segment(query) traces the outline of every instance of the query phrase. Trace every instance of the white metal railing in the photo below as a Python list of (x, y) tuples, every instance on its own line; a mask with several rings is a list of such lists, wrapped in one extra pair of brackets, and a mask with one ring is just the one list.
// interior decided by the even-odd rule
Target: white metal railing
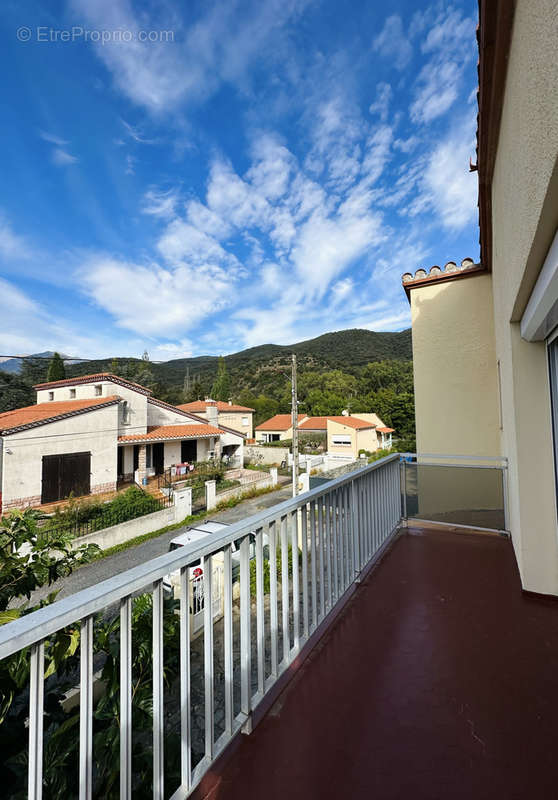
[[(30, 800), (42, 798), (45, 647), (49, 648), (49, 637), (77, 622), (81, 627), (79, 675), (80, 709), (79, 736), (79, 799), (89, 800), (93, 792), (94, 757), (93, 748), (94, 622), (100, 612), (119, 620), (120, 690), (120, 799), (132, 797), (132, 643), (132, 609), (135, 596), (149, 587), (152, 598), (152, 730), (153, 798), (160, 800), (165, 796), (164, 777), (164, 609), (163, 578), (179, 571), (179, 646), (180, 786), (172, 792), (173, 800), (187, 796), (226, 745), (242, 729), (250, 728), (251, 714), (314, 634), (330, 623), (329, 616), (396, 531), (401, 515), (399, 454), (394, 454), (239, 522), (220, 533), (168, 553), (0, 627), (0, 660), (30, 647), (28, 794)], [(203, 570), (203, 596), (214, 598), (212, 562), (222, 564), (223, 588), (223, 672), (222, 697), (224, 716), (221, 733), (216, 737), (216, 696), (214, 603), (203, 603), (203, 641), (204, 753), (195, 765), (192, 756), (192, 621), (188, 583), (191, 566), (199, 563)], [(251, 589), (250, 544), (255, 542), (255, 588)], [(239, 633), (236, 650), (233, 641), (238, 621)]]

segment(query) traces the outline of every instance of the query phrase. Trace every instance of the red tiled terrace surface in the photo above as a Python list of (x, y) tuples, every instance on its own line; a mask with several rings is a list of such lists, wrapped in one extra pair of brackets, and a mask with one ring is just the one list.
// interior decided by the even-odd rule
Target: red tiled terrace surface
[(336, 621), (254, 731), (234, 742), (203, 780), (193, 797), (215, 800), (333, 800), (367, 798), (378, 800), (546, 800), (558, 796), (558, 762), (554, 746), (558, 738), (558, 601), (523, 593), (510, 540), (494, 535), (417, 527), (406, 530), (355, 592)]

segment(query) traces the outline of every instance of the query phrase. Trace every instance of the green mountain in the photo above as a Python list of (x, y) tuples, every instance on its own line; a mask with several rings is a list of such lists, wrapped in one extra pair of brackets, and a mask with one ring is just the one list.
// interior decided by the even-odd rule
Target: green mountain
[[(305, 414), (338, 414), (349, 405), (353, 411), (376, 410), (389, 423), (401, 431), (413, 428), (411, 331), (382, 332), (354, 329), (324, 334), (316, 338), (288, 345), (266, 344), (228, 355), (224, 358), (233, 400), (256, 408), (256, 423), (278, 412), (287, 412), (290, 407), (290, 371), (292, 352), (297, 354), (300, 400)], [(200, 356), (192, 358), (177, 359), (162, 363), (152, 363), (137, 359), (117, 358), (66, 364), (66, 375), (70, 377), (87, 374), (112, 371), (150, 387), (157, 396), (172, 403), (179, 403), (210, 395), (217, 371), (218, 356)], [(35, 402), (31, 384), (46, 380), (48, 358), (25, 359), (20, 375), (10, 375), (0, 372), (0, 411)]]
[[(288, 345), (265, 344), (225, 356), (225, 361), (236, 392), (254, 382), (249, 378), (255, 374), (290, 366), (291, 354), (296, 353), (300, 370), (324, 370), (341, 369), (352, 373), (367, 363), (393, 359), (412, 360), (411, 330), (407, 329), (400, 332), (376, 332), (360, 329), (353, 329), (323, 334), (316, 338)], [(150, 367), (156, 381), (169, 386), (182, 386), (188, 369), (191, 383), (198, 381), (204, 386), (213, 380), (217, 370), (218, 356), (200, 356), (198, 357), (177, 359), (162, 363), (151, 363)], [(66, 366), (67, 375), (78, 375), (112, 370), (112, 359), (85, 362)], [(120, 365), (125, 363), (140, 364), (140, 359), (117, 359)]]

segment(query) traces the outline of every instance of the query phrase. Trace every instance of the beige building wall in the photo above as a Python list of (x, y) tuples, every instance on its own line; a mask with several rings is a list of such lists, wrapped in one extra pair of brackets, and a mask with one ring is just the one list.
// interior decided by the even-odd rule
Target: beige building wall
[[(327, 424), (327, 452), (336, 455), (343, 455), (354, 459), (358, 458), (357, 433), (356, 429), (335, 421), (328, 419)], [(333, 444), (333, 437), (336, 435), (344, 435), (350, 437), (350, 445)]]
[(219, 424), (237, 431), (243, 434), (248, 438), (252, 438), (253, 434), (253, 427), (252, 420), (254, 415), (250, 412), (238, 412), (220, 411), (218, 415)]
[[(248, 438), (253, 438), (253, 412), (222, 411), (218, 411), (218, 424), (231, 428), (242, 433)], [(196, 412), (196, 415), (207, 419), (207, 411)]]
[(356, 443), (357, 457), (361, 449), (371, 452), (375, 452), (378, 448), (378, 438), (374, 428), (356, 430)]
[[(375, 452), (380, 446), (380, 438), (375, 428), (372, 428), (359, 432), (359, 440), (358, 449), (365, 449), (371, 452)], [(374, 413), (362, 413), (358, 412), (350, 416), (352, 416), (380, 427), (384, 427), (384, 424), (380, 418)], [(360, 443), (365, 441), (365, 444)]]
[(558, 225), (558, 168), (557, 164), (558, 98), (558, 61), (556, 54), (558, 7), (554, 0), (519, 0), (516, 7), (499, 139), (492, 186), (493, 246), (493, 271), (496, 354), (500, 362), (503, 424), (501, 452), (509, 458), (509, 492), (510, 526), (524, 588), (543, 593), (558, 594), (558, 539), (547, 357), (545, 342), (528, 343), (520, 338), (519, 322)]
[(256, 431), (255, 435), (256, 441), (261, 442), (267, 442), (267, 434), (278, 434), (280, 441), (292, 439), (292, 428), (288, 428), (287, 430), (275, 431), (271, 430), (261, 431)]
[(500, 430), (497, 362), (495, 348), (491, 275), (484, 274), (411, 289), (411, 307), (416, 419), (417, 453), (493, 456), (500, 456)]

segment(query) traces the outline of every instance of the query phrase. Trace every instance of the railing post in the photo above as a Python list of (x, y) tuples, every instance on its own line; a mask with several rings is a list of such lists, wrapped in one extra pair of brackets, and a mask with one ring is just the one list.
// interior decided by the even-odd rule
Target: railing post
[(251, 620), (250, 583), (249, 535), (244, 535), (240, 547), (240, 649), (241, 683), (241, 712), (249, 717), (251, 707), (251, 641), (250, 624)]
[(403, 499), (403, 519), (406, 523), (407, 519), (407, 472), (406, 461), (403, 457), (401, 464), (400, 478), (400, 482)]
[(351, 531), (353, 542), (353, 560), (354, 580), (357, 581), (361, 570), (360, 553), (359, 528), (358, 490), (355, 478), (350, 483), (350, 509)]
[(132, 672), (131, 668), (132, 658), (131, 623), (132, 616), (131, 597), (121, 598), (120, 607), (120, 800), (131, 800), (131, 784), (132, 720)]
[(44, 691), (44, 642), (41, 641), (31, 647), (30, 664), (29, 724), (29, 750), (28, 773), (28, 800), (41, 800), (42, 796), (43, 737)]
[(92, 800), (92, 758), (93, 750), (92, 731), (93, 709), (93, 617), (89, 616), (82, 621), (80, 635), (80, 714), (79, 767), (79, 800)]
[(163, 584), (161, 579), (153, 584), (152, 598), (153, 606), (153, 622), (152, 635), (153, 657), (153, 800), (163, 800), (164, 794), (164, 728), (163, 663)]

